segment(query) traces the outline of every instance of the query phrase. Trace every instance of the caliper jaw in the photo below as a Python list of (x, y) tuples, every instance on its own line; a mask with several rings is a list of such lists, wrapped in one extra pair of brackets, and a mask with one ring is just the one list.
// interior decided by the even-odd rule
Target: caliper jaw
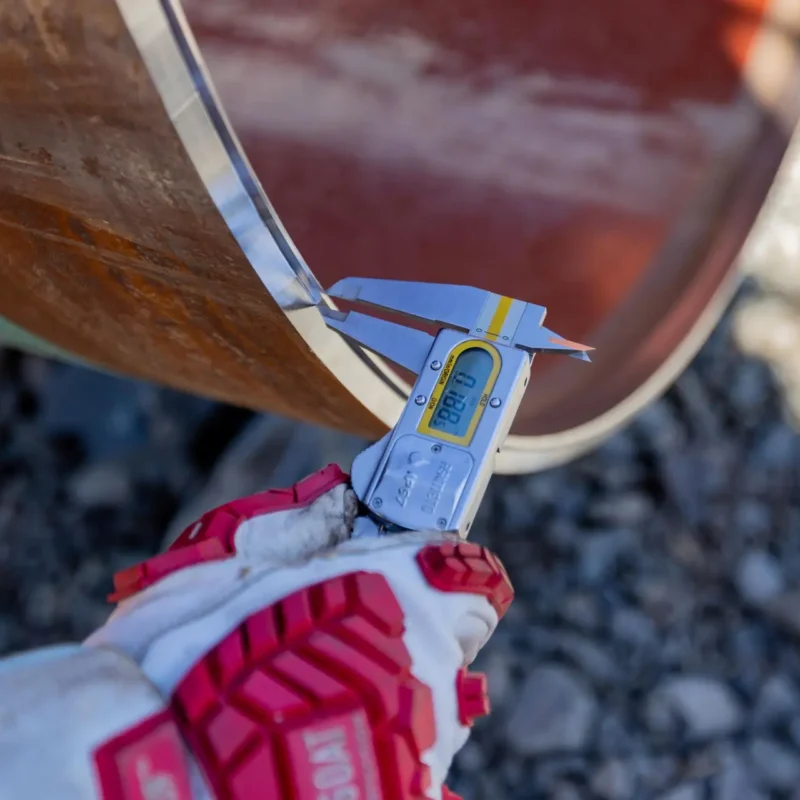
[(488, 292), (473, 287), (447, 284), (430, 284), (413, 281), (367, 278), (346, 278), (338, 282), (326, 292), (331, 297), (375, 306), (424, 321), (437, 323), (460, 330), (469, 331), (484, 304)]
[(434, 337), (422, 331), (377, 318), (355, 311), (343, 312), (322, 308), (322, 313), (328, 326), (338, 331), (347, 338), (386, 358), (398, 365), (418, 374), (424, 365), (427, 356), (434, 342)]
[[(468, 332), (476, 337), (519, 348), (531, 353), (559, 353), (590, 362), (588, 354), (593, 348), (567, 340), (542, 325), (546, 314), (545, 307), (495, 294), (475, 287), (370, 278), (346, 278), (336, 283), (327, 293), (332, 298), (370, 305), (417, 319)], [(341, 312), (322, 308), (328, 325), (362, 346), (416, 373), (420, 371), (433, 343), (433, 337), (414, 328), (375, 318), (357, 311)]]

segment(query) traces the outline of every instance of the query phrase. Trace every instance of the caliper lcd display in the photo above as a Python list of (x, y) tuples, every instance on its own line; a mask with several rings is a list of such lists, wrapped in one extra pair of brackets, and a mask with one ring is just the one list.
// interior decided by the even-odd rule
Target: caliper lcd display
[(482, 412), (488, 398), (487, 387), (493, 372), (494, 360), (486, 349), (474, 347), (462, 351), (453, 363), (449, 377), (430, 418), (428, 425), (432, 434), (438, 432), (460, 439), (466, 436), (476, 415)]

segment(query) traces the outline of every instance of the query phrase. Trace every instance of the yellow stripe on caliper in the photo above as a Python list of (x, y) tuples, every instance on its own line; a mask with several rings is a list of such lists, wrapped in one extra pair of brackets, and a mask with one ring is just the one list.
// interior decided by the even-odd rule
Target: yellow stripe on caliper
[(504, 325), (513, 301), (511, 297), (502, 296), (499, 300), (495, 311), (485, 336), (495, 341), (500, 334)]

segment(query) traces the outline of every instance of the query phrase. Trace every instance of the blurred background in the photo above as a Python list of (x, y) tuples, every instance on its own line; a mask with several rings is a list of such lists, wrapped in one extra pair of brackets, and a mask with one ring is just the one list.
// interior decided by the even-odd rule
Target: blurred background
[[(508, 566), (519, 597), (479, 661), (489, 677), (494, 710), (459, 756), (452, 787), (467, 800), (554, 800), (650, 798), (661, 800), (800, 800), (800, 441), (793, 426), (800, 408), (797, 347), (800, 342), (800, 203), (800, 161), (792, 155), (741, 261), (747, 278), (732, 308), (694, 362), (668, 394), (603, 446), (575, 463), (539, 475), (494, 479), (472, 536), (495, 549)], [(83, 637), (106, 619), (112, 573), (147, 557), (203, 511), (238, 495), (291, 483), (332, 461), (347, 468), (364, 441), (11, 351), (0, 351), (0, 652)]]
[[(539, 475), (494, 479), (472, 537), (493, 547), (509, 568), (519, 596), (478, 665), (488, 674), (495, 713), (480, 724), (460, 757), (453, 787), (467, 800), (664, 797), (675, 800), (789, 797), (800, 782), (800, 590), (800, 440), (784, 419), (779, 394), (767, 367), (739, 352), (731, 312), (673, 390), (599, 450), (571, 465)], [(286, 485), (333, 460), (347, 467), (362, 443), (347, 437), (6, 350), (0, 357), (0, 649), (6, 651), (84, 636), (105, 620), (112, 573), (153, 554), (165, 537), (217, 502), (266, 487)]]

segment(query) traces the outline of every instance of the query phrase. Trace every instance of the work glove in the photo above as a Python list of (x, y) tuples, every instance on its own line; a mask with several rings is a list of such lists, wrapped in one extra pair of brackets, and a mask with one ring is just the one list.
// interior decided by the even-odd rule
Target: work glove
[(395, 800), (454, 797), (443, 784), (452, 760), (467, 739), (472, 722), (489, 711), (484, 677), (467, 669), (512, 601), (513, 591), (502, 565), (490, 551), (442, 532), (380, 535), (373, 521), (358, 515), (358, 502), (343, 473), (333, 465), (288, 489), (269, 491), (219, 507), (188, 527), (167, 551), (116, 576), (114, 600), (118, 605), (106, 624), (79, 646), (25, 654), (0, 666), (0, 797), (103, 798), (107, 800), (188, 800), (193, 797), (244, 800)]

